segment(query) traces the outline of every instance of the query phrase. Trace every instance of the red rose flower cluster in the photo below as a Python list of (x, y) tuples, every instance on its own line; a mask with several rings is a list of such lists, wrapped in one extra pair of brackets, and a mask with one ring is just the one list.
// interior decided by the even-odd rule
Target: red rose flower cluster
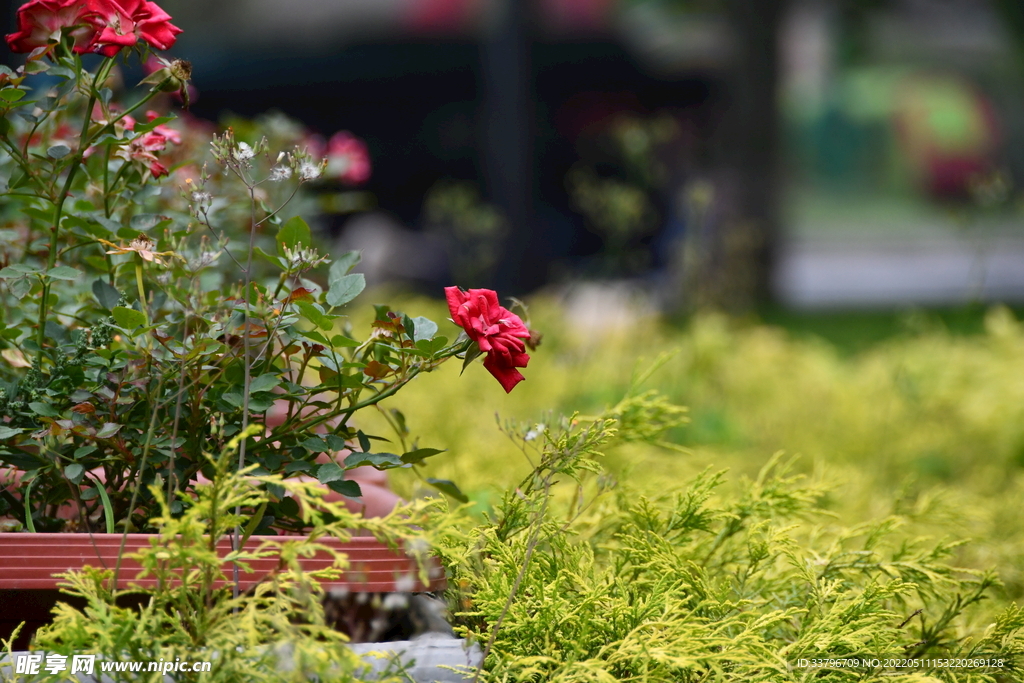
[(148, 0), (31, 0), (17, 10), (17, 31), (5, 37), (12, 52), (25, 53), (50, 45), (51, 41), (59, 38), (62, 29), (69, 29), (74, 39), (74, 51), (78, 53), (98, 53), (111, 58), (125, 47), (135, 46), (140, 41), (160, 50), (166, 50), (173, 46), (181, 29), (170, 23), (171, 17), (155, 3)]
[(464, 330), (486, 355), (484, 366), (499, 382), (506, 392), (510, 392), (525, 377), (517, 370), (527, 366), (530, 357), (525, 352), (525, 339), (530, 339), (531, 333), (520, 318), (499, 304), (496, 292), (486, 289), (470, 289), (467, 293), (456, 287), (446, 287), (445, 292), (452, 320)]

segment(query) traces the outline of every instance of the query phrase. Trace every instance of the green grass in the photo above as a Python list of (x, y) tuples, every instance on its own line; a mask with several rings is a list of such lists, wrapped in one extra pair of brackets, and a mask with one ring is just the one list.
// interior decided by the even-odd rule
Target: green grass
[[(950, 308), (910, 308), (895, 310), (870, 310), (805, 312), (779, 307), (766, 307), (759, 312), (758, 318), (766, 324), (783, 328), (795, 338), (816, 337), (825, 340), (845, 355), (865, 351), (878, 344), (897, 338), (920, 334), (929, 330), (948, 333), (955, 336), (971, 336), (983, 334), (988, 307), (978, 304)], [(1018, 319), (1024, 314), (1024, 308), (1013, 308), (1013, 312)]]
[[(661, 491), (710, 467), (729, 469), (729, 481), (755, 474), (778, 450), (796, 457), (797, 469), (833, 487), (823, 504), (850, 525), (898, 512), (908, 515), (908, 532), (975, 539), (958, 553), (958, 561), (978, 569), (995, 569), (1006, 584), (1004, 599), (1024, 596), (1024, 521), (1018, 513), (1024, 496), (1024, 332), (1010, 311), (942, 312), (929, 317), (874, 314), (799, 316), (771, 312), (764, 317), (785, 327), (706, 315), (679, 329), (651, 319), (629, 328), (598, 332), (577, 327), (553, 301), (537, 300), (531, 305), (532, 325), (546, 335), (525, 372), (527, 379), (508, 396), (479, 364), (462, 373), (453, 363), (411, 385), (384, 408), (401, 408), (421, 446), (450, 449), (432, 461), (425, 475), (456, 481), (483, 508), (528, 472), (531, 464), (499, 430), (497, 420), (543, 423), (562, 413), (596, 414), (619, 401), (636, 371), (664, 354), (669, 359), (644, 385), (689, 408), (690, 424), (672, 430), (666, 437), (687, 452), (640, 443), (625, 444), (603, 459), (612, 475), (640, 490)], [(446, 314), (441, 303), (416, 298), (399, 308), (444, 322)], [(411, 472), (394, 473), (393, 484), (406, 497), (430, 492)], [(387, 435), (387, 424), (370, 415), (360, 426)], [(441, 322), (441, 334), (455, 334), (452, 323)]]

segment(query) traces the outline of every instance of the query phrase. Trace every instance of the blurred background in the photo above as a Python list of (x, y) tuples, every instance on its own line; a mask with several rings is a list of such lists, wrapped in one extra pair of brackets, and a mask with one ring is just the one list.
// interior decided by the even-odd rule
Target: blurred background
[[(577, 283), (582, 301), (619, 299), (674, 313), (706, 308), (772, 311), (859, 309), (886, 310), (911, 304), (945, 308), (986, 301), (1024, 302), (1024, 233), (1020, 213), (1024, 160), (1024, 5), (1017, 0), (289, 0), (160, 0), (183, 32), (172, 54), (191, 60), (198, 97), (192, 113), (215, 122), (278, 110), (325, 136), (346, 129), (367, 142), (374, 170), (354, 205), (325, 210), (319, 224), (340, 246), (361, 248), (370, 282), (398, 280), (428, 293), (453, 282), (519, 294)], [(4, 32), (11, 31), (16, 3), (6, 3)]]

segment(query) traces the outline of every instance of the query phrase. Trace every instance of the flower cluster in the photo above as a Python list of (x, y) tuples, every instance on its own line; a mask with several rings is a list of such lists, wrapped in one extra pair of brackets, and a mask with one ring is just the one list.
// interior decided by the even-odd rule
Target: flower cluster
[[(131, 140), (127, 148), (121, 150), (116, 154), (127, 161), (134, 161), (140, 163), (148, 169), (154, 178), (160, 177), (167, 174), (168, 170), (164, 164), (159, 161), (155, 153), (164, 150), (169, 142), (175, 144), (181, 144), (181, 134), (176, 130), (168, 126), (160, 124), (150, 131), (137, 136)], [(134, 131), (135, 121), (129, 116), (125, 116), (123, 119), (125, 130)], [(158, 117), (157, 112), (149, 111), (146, 116), (151, 121)]]
[(463, 329), (470, 338), (478, 344), (480, 351), (486, 354), (484, 366), (499, 382), (506, 392), (510, 392), (524, 377), (517, 368), (526, 368), (530, 357), (525, 351), (526, 339), (531, 338), (531, 332), (519, 317), (499, 304), (496, 292), (486, 289), (471, 289), (466, 292), (457, 287), (446, 287), (445, 293), (452, 320)]
[(155, 3), (148, 0), (31, 0), (17, 10), (17, 31), (5, 37), (12, 52), (27, 53), (41, 48), (46, 49), (60, 40), (62, 30), (73, 37), (73, 50), (78, 53), (97, 53), (113, 58), (122, 48), (135, 46), (140, 42), (161, 50), (166, 50), (173, 46), (181, 29), (170, 23), (171, 17)]

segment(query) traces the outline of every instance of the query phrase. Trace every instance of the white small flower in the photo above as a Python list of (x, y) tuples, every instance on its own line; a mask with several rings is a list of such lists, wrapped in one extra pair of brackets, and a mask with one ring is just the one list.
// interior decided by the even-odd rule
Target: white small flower
[(528, 431), (524, 438), (525, 441), (531, 441), (537, 439), (540, 435), (544, 433), (546, 426), (543, 424), (537, 424), (534, 428)]
[(188, 259), (188, 268), (192, 271), (198, 271), (214, 263), (220, 255), (220, 251), (203, 251), (196, 257)]
[(284, 246), (283, 249), (284, 257), (288, 264), (289, 270), (305, 270), (316, 267), (329, 261), (328, 257), (321, 257), (315, 248), (302, 248), (301, 246), (294, 249)]
[(310, 181), (319, 178), (322, 172), (321, 166), (308, 161), (302, 161), (298, 169), (299, 176), (302, 181)]
[(246, 142), (239, 142), (237, 148), (233, 153), (235, 159), (241, 162), (246, 162), (254, 157), (254, 151)]
[(209, 208), (212, 201), (212, 197), (210, 193), (196, 190), (191, 193), (191, 200), (196, 206), (197, 210), (201, 211)]
[(272, 168), (268, 179), (273, 182), (277, 182), (286, 180), (292, 176), (292, 170), (289, 166), (279, 165)]

